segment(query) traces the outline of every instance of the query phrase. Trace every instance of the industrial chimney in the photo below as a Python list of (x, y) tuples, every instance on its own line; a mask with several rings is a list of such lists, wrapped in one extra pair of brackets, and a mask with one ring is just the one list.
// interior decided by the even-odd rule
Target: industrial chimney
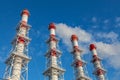
[(26, 9), (24, 10), (23, 10), (21, 14), (22, 18), (20, 22), (17, 26), (17, 33), (13, 41), (12, 42), (13, 47), (12, 51), (11, 51), (9, 56), (5, 63), (6, 63), (7, 66), (6, 69), (4, 76), (4, 79), (7, 80), (28, 80), (28, 73), (27, 75), (28, 71), (27, 73), (28, 69), (28, 63), (30, 59), (28, 56), (28, 51), (27, 47), (30, 40), (28, 36), (28, 32), (30, 28), (30, 25), (27, 24), (29, 15), (29, 11)]
[(101, 60), (98, 56), (96, 49), (96, 46), (94, 44), (90, 44), (90, 50), (92, 53), (92, 58), (93, 56), (92, 62), (95, 68), (95, 71), (93, 72), (96, 76), (98, 80), (106, 80), (105, 77), (105, 75), (104, 75), (106, 71), (103, 69), (100, 62)]
[(47, 42), (49, 46), (49, 50), (48, 51), (45, 55), (47, 59), (47, 68), (44, 72), (44, 74), (43, 72), (44, 76), (48, 79), (46, 80), (63, 80), (64, 78), (63, 79), (63, 75), (65, 71), (65, 70), (61, 68), (61, 63), (59, 59), (61, 55), (61, 53), (57, 48), (58, 39), (56, 37), (55, 33), (56, 25), (55, 27), (54, 23), (50, 23), (49, 26), (50, 33), (50, 37), (48, 41)]
[(75, 74), (75, 80), (90, 80), (85, 74), (85, 70), (84, 72), (85, 68), (84, 70), (85, 62), (82, 60), (81, 55), (82, 50), (79, 49), (78, 42), (78, 38), (74, 33), (71, 37), (71, 39), (73, 47), (73, 51), (72, 52), (74, 60), (72, 64), (73, 68), (74, 66)]

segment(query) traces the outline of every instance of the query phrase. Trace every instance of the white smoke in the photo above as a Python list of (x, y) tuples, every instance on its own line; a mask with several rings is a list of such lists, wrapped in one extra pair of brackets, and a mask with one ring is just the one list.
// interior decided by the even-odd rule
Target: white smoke
[[(60, 37), (65, 45), (68, 46), (69, 50), (71, 46), (71, 42), (70, 39), (72, 34), (76, 34), (78, 36), (80, 45), (78, 46), (81, 46), (85, 49), (83, 50), (88, 51), (89, 49), (88, 47), (91, 42), (94, 42), (96, 44), (98, 53), (103, 59), (107, 59), (107, 61), (110, 66), (116, 68), (114, 69), (119, 69), (120, 67), (120, 62), (119, 64), (120, 58), (119, 59), (120, 55), (120, 43), (117, 39), (119, 35), (113, 32), (105, 33), (96, 33), (98, 38), (102, 38), (100, 36), (101, 34), (103, 39), (106, 38), (111, 39), (112, 41), (112, 43), (106, 43), (102, 41), (100, 42), (95, 41), (94, 38), (96, 38), (96, 37), (84, 30), (79, 27), (81, 26), (77, 27), (72, 27), (62, 23), (58, 23), (60, 24), (56, 24), (57, 29), (56, 31), (56, 35), (57, 33), (58, 37)], [(86, 52), (84, 52), (86, 53), (88, 52)]]

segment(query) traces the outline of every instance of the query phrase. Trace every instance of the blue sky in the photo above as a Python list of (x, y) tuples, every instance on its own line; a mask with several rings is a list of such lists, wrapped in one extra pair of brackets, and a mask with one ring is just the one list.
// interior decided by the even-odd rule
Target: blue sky
[[(1, 0), (0, 3), (0, 48), (0, 78), (2, 78), (5, 70), (5, 66), (4, 62), (7, 57), (10, 53), (9, 53), (12, 48), (12, 45), (10, 44), (14, 37), (16, 33), (15, 28), (16, 30), (16, 25), (17, 25), (21, 18), (20, 13), (23, 9), (27, 8), (30, 12), (31, 15), (28, 22), (32, 27), (30, 31), (30, 37), (32, 40), (29, 45), (29, 54), (32, 58), (32, 59), (29, 64), (29, 80), (42, 80), (45, 78), (42, 74), (45, 69), (45, 59), (44, 55), (47, 50), (47, 45), (45, 42), (48, 38), (49, 37), (48, 24), (51, 22), (55, 22), (57, 27), (57, 37), (60, 39), (59, 46), (60, 49), (63, 53), (61, 58), (63, 67), (66, 69), (65, 76), (64, 75), (65, 80), (72, 80), (74, 79), (73, 68), (70, 66), (72, 62), (72, 55), (70, 54), (71, 48), (70, 35), (73, 33), (77, 34), (79, 38), (79, 42), (80, 48), (84, 49), (83, 55), (84, 53), (83, 58), (87, 63), (86, 67), (87, 67), (88, 72), (89, 76), (93, 80), (95, 80), (95, 78), (92, 74), (93, 69), (93, 65), (90, 63), (91, 57), (91, 55), (88, 47), (90, 43), (95, 43), (98, 47), (98, 53), (103, 60), (102, 62), (104, 66), (107, 71), (107, 76), (109, 80), (119, 80), (120, 72), (120, 65), (119, 61), (120, 53), (119, 47), (120, 47), (120, 16), (120, 8), (119, 10), (120, 4), (119, 6), (120, 2), (119, 0), (90, 0), (92, 1), (86, 0), (37, 0), (21, 1), (11, 0), (13, 1), (7, 0)], [(61, 34), (61, 30), (63, 31)]]

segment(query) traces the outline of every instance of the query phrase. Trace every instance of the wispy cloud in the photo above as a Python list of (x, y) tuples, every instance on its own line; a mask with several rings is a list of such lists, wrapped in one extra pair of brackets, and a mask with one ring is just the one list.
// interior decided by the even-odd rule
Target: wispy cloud
[(92, 17), (92, 22), (95, 22), (93, 23), (97, 22), (97, 18), (96, 17)]
[(120, 17), (116, 17), (115, 20), (115, 27), (120, 27)]
[(105, 32), (97, 33), (97, 32), (95, 33), (99, 35), (97, 37), (98, 39), (102, 37), (103, 39), (103, 40), (107, 38), (107, 39), (111, 39), (113, 41), (110, 43), (106, 43), (102, 41), (99, 41), (99, 42), (95, 40), (96, 36), (95, 36), (90, 33), (89, 33), (85, 30), (80, 28), (80, 26), (72, 27), (62, 23), (58, 23), (60, 24), (56, 24), (57, 28), (56, 32), (58, 36), (62, 39), (63, 43), (70, 49), (71, 44), (70, 39), (70, 38), (72, 34), (76, 34), (79, 38), (80, 47), (81, 45), (82, 47), (86, 52), (87, 54), (89, 44), (92, 43), (92, 42), (96, 44), (97, 48), (97, 50), (99, 54), (103, 59), (107, 59), (108, 60), (108, 64), (116, 69), (119, 69), (120, 67), (120, 63), (117, 61), (120, 61), (120, 57), (119, 59), (120, 55), (119, 56), (120, 51), (119, 49), (120, 47), (120, 43), (117, 39), (119, 35), (114, 32), (104, 33)]
[(31, 29), (31, 33), (34, 33), (30, 36), (33, 36), (37, 38), (39, 38), (41, 34), (39, 30)]
[(4, 46), (0, 49), (0, 62), (4, 62), (6, 57), (9, 56), (4, 54), (8, 54), (8, 47)]
[(111, 77), (111, 80), (119, 80), (120, 79), (119, 75), (120, 77), (120, 70), (116, 70), (118, 71), (112, 73), (114, 76)]
[(115, 21), (118, 22), (120, 22), (120, 17), (116, 17)]
[(109, 19), (107, 19), (103, 21), (104, 24), (108, 24), (109, 23)]
[(119, 35), (116, 33), (112, 31), (112, 32), (105, 33), (101, 32), (102, 33), (97, 33), (97, 36), (100, 38), (108, 39), (112, 41), (112, 42), (117, 41), (117, 39)]

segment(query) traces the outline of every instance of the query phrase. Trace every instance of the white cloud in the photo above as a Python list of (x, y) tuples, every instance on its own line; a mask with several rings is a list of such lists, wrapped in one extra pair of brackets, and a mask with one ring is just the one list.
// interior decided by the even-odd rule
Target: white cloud
[(111, 41), (116, 41), (119, 35), (114, 32), (104, 33), (100, 32), (102, 33), (98, 33), (97, 35), (99, 38), (103, 38), (113, 40)]
[(115, 27), (120, 27), (120, 17), (116, 17), (115, 22), (116, 26), (115, 24)]
[(120, 27), (120, 22), (117, 22), (115, 26), (116, 28), (119, 27)]
[(103, 20), (105, 21), (102, 23), (107, 24), (109, 23), (109, 19), (105, 19), (107, 20)]
[(59, 37), (60, 37), (65, 45), (68, 46), (69, 50), (71, 46), (70, 38), (72, 34), (76, 34), (79, 38), (79, 42), (81, 47), (82, 45), (82, 49), (83, 47), (86, 52), (90, 49), (88, 47), (91, 42), (94, 42), (96, 44), (98, 53), (103, 59), (107, 59), (108, 64), (116, 69), (119, 69), (120, 67), (120, 62), (119, 64), (120, 58), (119, 58), (120, 56), (120, 48), (119, 50), (120, 46), (120, 42), (116, 39), (120, 36), (114, 32), (104, 33), (98, 33), (99, 36), (96, 37), (99, 38), (100, 38), (100, 35), (103, 39), (107, 38), (112, 40), (114, 41), (110, 44), (102, 42), (103, 41), (99, 42), (95, 41), (94, 38), (96, 38), (95, 36), (90, 33), (88, 33), (88, 32), (84, 30), (79, 27), (72, 27), (62, 23), (58, 23), (60, 24), (56, 24), (57, 29), (56, 32), (58, 36)]
[(120, 52), (120, 50), (118, 48), (120, 47), (120, 43), (118, 42), (114, 42), (113, 44), (109, 44), (101, 42), (96, 42), (97, 49), (102, 56), (103, 57), (107, 58), (113, 56), (118, 55)]
[[(110, 66), (116, 68), (114, 69), (119, 69), (120, 67), (120, 62), (119, 64), (120, 59), (120, 55), (118, 53), (117, 55), (111, 56), (110, 57), (108, 61), (111, 62), (108, 64), (112, 65)], [(111, 59), (110, 60), (110, 58), (111, 58)]]
[(57, 28), (56, 33), (63, 41), (63, 43), (64, 43), (70, 48), (71, 47), (71, 43), (70, 39), (72, 34), (76, 34), (78, 36), (79, 40), (79, 42), (83, 43), (86, 44), (84, 43), (89, 43), (90, 40), (91, 42), (91, 35), (84, 30), (79, 27), (74, 27), (74, 28), (62, 23), (58, 24), (56, 24)]
[(116, 17), (116, 21), (115, 19), (116, 22), (120, 22), (120, 17)]
[(96, 17), (92, 17), (92, 22), (97, 22), (97, 18)]
[(2, 48), (1, 46), (0, 53), (0, 62), (4, 62), (6, 57), (9, 55), (4, 55), (8, 53), (8, 51), (7, 53), (8, 47), (4, 46)]
[(61, 24), (56, 24), (57, 28), (56, 32), (59, 36), (59, 37), (63, 38), (61, 37), (66, 38), (70, 38), (72, 34), (76, 34), (79, 38), (79, 41), (86, 42), (92, 41), (91, 40), (91, 35), (84, 30), (79, 27), (73, 27), (75, 28), (65, 25), (67, 24), (59, 23)]
[(109, 80), (119, 80), (120, 76), (120, 70), (115, 71), (117, 72), (110, 73), (114, 76), (111, 76), (111, 79)]

